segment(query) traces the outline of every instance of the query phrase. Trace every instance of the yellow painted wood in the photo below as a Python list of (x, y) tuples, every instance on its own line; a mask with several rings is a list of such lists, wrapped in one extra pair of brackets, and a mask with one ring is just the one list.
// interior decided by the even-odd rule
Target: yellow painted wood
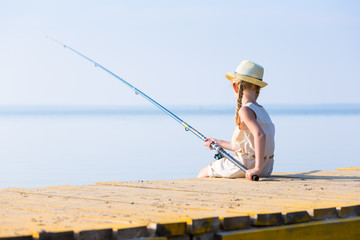
[(355, 218), (351, 219), (335, 220), (313, 222), (298, 224), (252, 230), (245, 230), (233, 232), (226, 232), (217, 234), (217, 239), (226, 240), (239, 240), (237, 239), (246, 240), (266, 240), (270, 239), (285, 240), (293, 239), (291, 240), (331, 240), (336, 239), (349, 240), (360, 239), (360, 218)]
[(339, 168), (336, 170), (347, 170), (360, 171), (360, 167), (348, 167), (344, 168)]
[(295, 173), (279, 173), (267, 178), (263, 178), (258, 182), (252, 182), (242, 179), (213, 178), (209, 179), (190, 179), (126, 182), (114, 181), (82, 186), (55, 186), (43, 188), (8, 188), (0, 189), (0, 237), (28, 235), (33, 235), (44, 230), (53, 232), (66, 231), (79, 231), (111, 228), (115, 230), (148, 225), (154, 223), (164, 224), (184, 221), (191, 223), (193, 219), (226, 218), (262, 214), (282, 213), (299, 212), (313, 209), (332, 208), (342, 209), (345, 215), (346, 207), (360, 205), (360, 171), (348, 170), (346, 171), (311, 171)]

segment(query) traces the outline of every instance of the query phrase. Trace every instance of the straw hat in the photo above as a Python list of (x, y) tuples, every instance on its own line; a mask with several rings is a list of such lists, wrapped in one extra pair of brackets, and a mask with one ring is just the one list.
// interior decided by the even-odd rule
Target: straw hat
[(234, 82), (239, 82), (242, 80), (253, 84), (261, 87), (261, 88), (266, 86), (268, 84), (262, 81), (264, 71), (263, 67), (253, 62), (247, 60), (243, 60), (238, 66), (235, 73), (227, 73), (225, 74), (226, 78)]

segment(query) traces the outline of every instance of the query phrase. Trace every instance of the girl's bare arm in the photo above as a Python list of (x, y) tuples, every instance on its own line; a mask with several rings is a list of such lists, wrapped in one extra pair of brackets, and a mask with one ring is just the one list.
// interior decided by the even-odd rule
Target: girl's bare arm
[(222, 148), (227, 150), (234, 151), (232, 146), (231, 142), (223, 140), (220, 140), (212, 138), (207, 138), (204, 145), (210, 148), (211, 149), (212, 149), (211, 144), (213, 142)]
[(242, 107), (240, 110), (240, 116), (241, 120), (245, 123), (246, 126), (253, 136), (254, 137), (255, 157), (255, 165), (254, 169), (249, 170), (249, 174), (260, 174), (263, 167), (264, 159), (264, 155), (266, 140), (266, 136), (262, 129), (256, 120), (256, 116), (255, 114), (250, 108), (246, 107)]

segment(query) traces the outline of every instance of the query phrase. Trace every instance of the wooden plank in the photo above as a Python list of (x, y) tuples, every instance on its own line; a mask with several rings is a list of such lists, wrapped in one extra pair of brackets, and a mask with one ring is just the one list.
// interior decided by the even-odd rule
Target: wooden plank
[(285, 240), (302, 240), (306, 239), (327, 240), (337, 239), (348, 240), (360, 239), (360, 218), (355, 218), (351, 219), (341, 219), (304, 223), (268, 228), (257, 229), (253, 230), (245, 230), (228, 232), (216, 233), (216, 240), (239, 240), (237, 239), (246, 240), (266, 240), (270, 239)]
[[(291, 189), (287, 184), (277, 186), (277, 190), (272, 192), (264, 191), (261, 192), (262, 196), (255, 192), (250, 192), (248, 195), (256, 194), (253, 196), (260, 197), (264, 197), (269, 196), (276, 197), (286, 195), (295, 196), (293, 197), (319, 196), (319, 189), (321, 192), (321, 198), (328, 198), (332, 199), (336, 198), (343, 199), (349, 199), (354, 197), (354, 200), (359, 200), (359, 196), (357, 196), (348, 192), (344, 191), (339, 192), (338, 189), (334, 189), (331, 187), (331, 183), (325, 183), (321, 185), (310, 182), (299, 184), (292, 184)], [(119, 192), (127, 191), (129, 187), (123, 187), (119, 184), (115, 186), (110, 188), (106, 185), (97, 186), (85, 186), (78, 189), (72, 187), (68, 188), (78, 193), (79, 189), (82, 191), (92, 192), (95, 191), (101, 195), (112, 194), (110, 195), (114, 196), (114, 187), (118, 187)], [(157, 194), (153, 191), (148, 191), (146, 194), (146, 186), (144, 189), (139, 191), (138, 188), (133, 189), (132, 193), (135, 198), (140, 197), (144, 199), (150, 199), (153, 197), (157, 197), (166, 199), (169, 199), (169, 194), (163, 196)], [(205, 191), (209, 193), (220, 195), (224, 194), (231, 196), (235, 194), (230, 193), (226, 193), (226, 190), (230, 190), (234, 188), (232, 183), (229, 188), (223, 187), (215, 192)], [(196, 192), (200, 194), (204, 194), (204, 188), (206, 191), (206, 186), (205, 186), (198, 181), (196, 185), (192, 184), (194, 186), (191, 192)], [(192, 194), (177, 192), (171, 194), (175, 196), (177, 200), (182, 196), (184, 200), (188, 196), (192, 196)], [(345, 189), (354, 190), (353, 186), (341, 186), (341, 189)], [(211, 182), (211, 186), (215, 187), (220, 183), (218, 182)], [(163, 191), (171, 191), (171, 189), (167, 190), (162, 188)], [(126, 195), (123, 195), (124, 202), (126, 199)], [(60, 190), (64, 190), (64, 186), (58, 189)], [(249, 188), (243, 187), (241, 188), (245, 190)], [(117, 198), (120, 200), (118, 197), (120, 195), (116, 194)], [(180, 183), (183, 184), (183, 181)], [(354, 185), (356, 186), (356, 182)]]
[[(274, 200), (272, 198), (267, 205), (263, 204), (261, 205), (264, 206), (284, 206), (283, 201), (279, 201), (279, 203), (273, 204)], [(211, 202), (213, 203), (220, 204), (229, 203), (229, 205), (233, 205), (233, 201), (231, 199), (228, 201), (216, 200), (216, 199)], [(109, 206), (113, 203), (120, 203), (115, 206), (122, 205), (120, 204), (124, 205), (122, 202), (112, 200), (110, 201), (103, 201)], [(292, 203), (290, 202), (294, 201), (294, 205), (296, 205), (298, 209), (301, 202), (297, 199), (293, 200), (289, 199), (287, 204)], [(177, 203), (178, 201), (182, 201), (182, 199), (178, 199), (175, 195), (172, 203)], [(129, 201), (126, 205), (128, 205), (128, 208), (132, 208), (139, 209), (135, 206), (131, 206), (130, 202)], [(246, 202), (246, 204), (252, 204), (252, 206), (258, 206), (257, 202), (252, 203), (250, 202)], [(134, 205), (140, 204), (143, 205), (151, 205), (149, 204), (139, 202), (135, 202)], [(34, 196), (30, 193), (26, 193), (30, 195), (32, 199), (37, 199), (36, 195)], [(87, 200), (92, 201), (90, 200), (85, 198), (83, 199), (78, 199), (79, 204), (83, 200)], [(72, 200), (68, 198), (67, 202), (74, 201), (76, 202), (77, 199)], [(47, 197), (42, 199), (42, 201), (49, 201)], [(179, 208), (187, 209), (189, 207), (183, 206)], [(333, 201), (331, 201), (331, 206), (333, 206)], [(233, 208), (240, 204), (235, 204)], [(124, 214), (129, 214), (129, 212), (124, 212)], [(322, 201), (322, 205), (324, 205), (324, 201)], [(188, 202), (193, 203), (193, 200)], [(309, 201), (304, 201), (305, 204)], [(62, 202), (63, 201), (58, 202), (61, 204)], [(210, 209), (204, 209), (205, 211)], [(162, 196), (159, 196), (159, 200), (160, 198)], [(38, 203), (37, 200), (36, 203)], [(344, 202), (345, 201), (341, 202), (344, 203)], [(199, 208), (197, 209), (202, 209), (200, 208)]]
[(29, 212), (22, 209), (19, 210), (15, 209), (6, 209), (6, 211), (0, 208), (0, 210), (6, 217), (0, 218), (0, 232), (3, 237), (9, 236), (20, 235), (27, 235), (31, 233), (41, 232), (42, 230), (46, 230), (49, 232), (72, 231), (72, 230), (76, 231), (88, 229), (90, 225), (97, 229), (113, 227), (116, 228), (120, 227), (124, 227), (124, 225), (113, 222), (107, 222), (103, 220), (99, 221), (97, 220), (84, 218), (80, 215), (76, 216), (77, 215), (52, 214), (48, 214), (45, 216), (36, 212), (31, 211)]
[[(48, 199), (47, 197), (44, 199), (37, 199), (31, 202), (27, 201), (11, 201), (12, 205), (19, 205), (19, 211), (21, 209), (25, 212), (37, 212), (37, 211), (54, 216), (58, 217), (58, 214), (64, 215), (83, 216), (81, 217), (92, 218), (102, 220), (112, 221), (118, 223), (122, 223), (126, 228), (126, 225), (131, 225), (145, 223), (149, 221), (148, 218), (152, 219), (153, 218), (161, 221), (178, 220), (178, 217), (167, 217), (163, 213), (157, 214), (155, 213), (151, 213), (148, 209), (147, 212), (146, 219), (144, 219), (138, 223), (134, 222), (124, 221), (127, 219), (134, 221), (134, 216), (138, 215), (140, 216), (144, 216), (144, 210), (138, 206), (134, 206), (131, 204), (107, 204), (99, 205), (94, 209), (91, 203), (89, 207), (85, 207), (90, 203), (87, 201), (80, 200), (74, 201), (57, 201), (56, 204), (46, 204)], [(65, 213), (63, 210), (65, 206), (67, 210)], [(6, 205), (7, 206), (0, 206), (8, 208), (10, 206)], [(158, 210), (156, 207), (156, 211)], [(121, 213), (121, 209), (123, 210)], [(151, 215), (155, 214), (155, 216)]]
[(187, 234), (184, 235), (172, 237), (167, 237), (168, 240), (191, 240), (191, 236)]
[[(168, 187), (166, 182), (157, 183), (158, 188), (153, 185), (155, 184), (148, 184), (144, 183), (139, 187), (137, 182), (132, 185), (127, 183), (126, 186), (130, 188), (132, 187), (137, 188), (150, 189), (154, 190), (156, 189), (164, 191), (179, 191), (199, 193), (199, 194), (204, 193), (204, 189), (206, 190), (208, 183), (205, 182), (210, 181), (213, 186), (212, 189), (214, 191), (205, 191), (206, 193), (225, 196), (228, 195), (232, 195), (237, 194), (232, 192), (235, 187), (239, 187), (247, 192), (247, 195), (257, 197), (270, 197), (273, 199), (279, 199), (283, 200), (286, 194), (290, 200), (293, 196), (295, 200), (300, 198), (303, 199), (309, 198), (309, 200), (313, 200), (315, 196), (319, 197), (319, 190), (322, 191), (321, 198), (329, 198), (329, 203), (333, 202), (336, 197), (341, 199), (343, 201), (349, 199), (354, 198), (354, 200), (359, 200), (359, 196), (353, 194), (349, 194), (349, 192), (344, 190), (347, 188), (343, 186), (339, 189), (332, 191), (326, 190), (328, 191), (321, 190), (322, 189), (329, 188), (329, 183), (325, 182), (319, 186), (319, 184), (315, 186), (313, 182), (308, 182), (304, 183), (303, 189), (297, 189), (289, 194), (289, 190), (295, 189), (294, 183), (290, 187), (282, 182), (274, 188), (271, 188), (271, 191), (253, 191), (254, 186), (247, 184), (239, 185), (241, 180), (234, 180), (227, 186), (216, 186), (217, 182), (212, 181), (209, 179), (204, 179), (202, 183), (197, 181), (196, 184), (189, 185), (189, 189), (184, 188), (184, 180), (174, 186)], [(349, 190), (353, 190), (355, 188), (349, 188)], [(116, 186), (122, 186), (121, 183)], [(249, 193), (245, 190), (249, 189)], [(180, 185), (180, 187), (178, 188), (175, 187)], [(268, 203), (266, 200), (264, 204)], [(306, 196), (311, 195), (308, 197)]]
[(269, 213), (267, 214), (257, 214), (253, 216), (249, 216), (251, 217), (251, 224), (255, 226), (273, 226), (282, 225), (283, 223), (282, 213)]
[(78, 240), (113, 240), (113, 229), (101, 229), (99, 230), (88, 230), (79, 232), (79, 236)]
[(337, 211), (335, 207), (331, 208), (323, 208), (308, 210), (308, 211), (310, 215), (312, 220), (322, 220), (326, 219), (335, 218), (337, 217)]
[[(54, 214), (56, 209), (63, 214), (70, 214), (70, 212), (74, 212), (74, 214), (86, 216), (95, 218), (96, 215), (101, 215), (100, 219), (106, 216), (108, 220), (119, 222), (120, 219), (125, 220), (131, 216), (132, 224), (136, 224), (136, 216), (144, 217), (144, 210), (137, 206), (133, 206), (130, 204), (115, 204), (117, 203), (110, 204), (98, 205), (97, 209), (90, 207), (86, 207), (87, 202), (77, 201), (72, 201), (68, 200), (65, 206), (57, 205), (59, 206), (46, 204), (47, 198), (41, 199), (42, 203), (37, 200), (33, 201), (39, 210), (39, 211), (43, 211), (47, 209), (51, 210), (48, 214)], [(261, 211), (261, 209), (270, 209), (267, 211), (274, 211), (278, 209), (282, 210), (286, 208), (290, 210), (286, 205), (277, 207), (266, 205), (250, 207), (246, 205), (246, 211), (242, 210), (245, 205), (241, 205), (239, 208), (221, 209), (223, 204), (218, 204), (219, 207), (202, 209), (195, 206), (202, 202), (197, 203), (193, 203), (194, 206), (183, 209), (184, 211), (201, 214), (209, 216), (212, 213), (218, 213), (219, 216), (225, 216), (224, 211), (235, 213), (248, 213), (248, 211)], [(153, 208), (146, 206), (146, 212), (150, 219), (155, 219), (159, 221), (172, 220), (178, 220), (178, 218), (173, 215), (165, 214), (155, 205), (154, 211), (149, 211)], [(171, 206), (165, 207), (166, 211), (170, 213), (174, 211), (181, 214), (178, 208), (171, 208)], [(32, 203), (27, 200), (28, 203), (19, 201), (12, 202), (14, 204), (28, 204), (32, 205)], [(32, 207), (28, 207), (29, 211), (37, 211)], [(69, 210), (65, 213), (61, 210), (65, 207)], [(145, 219), (137, 223), (142, 224), (148, 220)], [(111, 217), (115, 214), (119, 216), (116, 218)], [(122, 221), (124, 224), (130, 222)], [(61, 201), (57, 204), (60, 204), (64, 201)], [(324, 202), (322, 202), (322, 206), (324, 206)], [(67, 205), (71, 203), (71, 207)], [(300, 205), (301, 202), (296, 202)], [(176, 202), (175, 198), (173, 202)], [(215, 202), (211, 204), (215, 205)], [(110, 209), (106, 207), (112, 207)], [(80, 212), (84, 211), (84, 213)]]
[(213, 232), (208, 232), (210, 233), (206, 233), (200, 234), (192, 235), (191, 239), (194, 240), (213, 240), (215, 237), (215, 233)]
[(308, 222), (312, 219), (307, 211), (297, 211), (295, 212), (291, 212), (283, 213), (284, 224), (292, 224), (299, 223)]
[(349, 217), (360, 216), (360, 205), (356, 205), (352, 206), (347, 206), (341, 207), (337, 209), (337, 213), (340, 218), (345, 218)]
[[(143, 237), (139, 238), (136, 238), (136, 240), (167, 240), (167, 238), (165, 237)], [(119, 240), (135, 240), (133, 239), (120, 239), (122, 238), (118, 239)]]
[(221, 224), (221, 229), (225, 231), (235, 230), (244, 229), (250, 228), (250, 216), (246, 215), (248, 216), (244, 216), (226, 217), (220, 218)]
[[(191, 193), (202, 193), (205, 189), (207, 193), (220, 194), (220, 193), (231, 194), (237, 194), (233, 187), (235, 185), (245, 190), (250, 189), (254, 190), (257, 188), (256, 185), (250, 184), (241, 179), (233, 179), (224, 185), (224, 181), (211, 179), (201, 179), (201, 181), (194, 179), (188, 179), (186, 180), (175, 180), (176, 184), (172, 184), (166, 181), (159, 181), (155, 183), (144, 183), (140, 185), (136, 182), (132, 183), (125, 183), (121, 182), (111, 183), (102, 183), (101, 186), (107, 186), (120, 187), (124, 189), (129, 188), (133, 188), (133, 191), (145, 189), (159, 190), (177, 192), (185, 192), (191, 195)], [(342, 185), (343, 189), (348, 187), (342, 183), (345, 181), (328, 180), (306, 181), (290, 181), (286, 178), (282, 178), (280, 179), (276, 179), (273, 183), (271, 180), (263, 181), (261, 186), (266, 185), (272, 190), (264, 192), (273, 192), (281, 194), (285, 189), (293, 189), (292, 186), (297, 185), (295, 186), (299, 187), (306, 184), (315, 185), (319, 185), (322, 187), (328, 187)], [(356, 185), (357, 183), (351, 180), (352, 181), (346, 181), (347, 185)], [(254, 192), (249, 192), (249, 194), (258, 193), (258, 191), (252, 191)], [(208, 188), (208, 184), (212, 184), (212, 188)], [(291, 188), (289, 188), (289, 184), (291, 183)]]
[(0, 240), (33, 240), (33, 236), (29, 235), (28, 236), (24, 236), (8, 237), (0, 237)]
[(39, 233), (39, 240), (75, 240), (75, 236), (73, 231), (68, 231), (66, 232), (43, 232)]
[[(316, 204), (313, 200), (317, 193), (314, 190), (314, 196), (311, 196), (307, 197), (310, 191), (304, 192), (305, 191), (301, 192), (303, 193), (302, 195), (298, 195), (291, 193), (292, 194), (287, 193), (289, 201), (288, 202), (294, 201), (294, 207), (296, 204), (297, 206), (296, 201), (300, 197), (303, 199), (307, 198)], [(280, 206), (280, 204), (283, 204), (283, 200), (285, 196), (281, 195), (278, 195), (280, 194), (275, 192), (273, 193), (269, 193), (268, 196), (273, 199), (269, 204), (271, 204), (275, 201), (273, 200), (277, 198), (279, 199), (279, 203), (276, 205)], [(338, 196), (342, 196), (342, 203), (347, 202), (350, 204), (355, 202), (348, 201), (346, 200), (350, 198), (350, 196), (348, 196), (342, 192), (341, 194), (338, 194)], [(334, 204), (335, 196), (331, 196), (335, 194), (330, 194), (327, 196), (329, 199), (329, 204)], [(263, 197), (260, 195), (255, 195), (252, 193), (250, 193), (250, 196), (253, 196), (258, 198)], [(321, 199), (325, 197), (326, 193), (322, 193)], [(291, 196), (297, 197), (295, 199), (291, 199)], [(312, 208), (315, 208), (320, 206), (312, 206)], [(217, 199), (214, 199), (213, 202), (217, 202)], [(247, 204), (251, 204), (250, 200)], [(220, 191), (219, 194), (220, 194), (224, 193)], [(352, 194), (352, 196), (357, 196), (353, 194)], [(140, 204), (144, 204), (141, 201)], [(265, 201), (266, 203), (270, 201)], [(359, 197), (356, 198), (359, 200)], [(296, 192), (300, 192), (302, 191), (298, 191)], [(161, 198), (161, 196), (158, 197)], [(257, 204), (256, 201), (255, 204)], [(142, 190), (143, 191), (146, 189)], [(97, 199), (100, 200), (102, 199)]]
[(168, 237), (179, 236), (186, 234), (187, 230), (187, 223), (185, 222), (175, 222), (173, 223), (152, 223), (148, 225), (148, 228), (153, 230), (156, 236), (164, 236)]
[[(321, 177), (327, 179), (327, 180), (332, 179), (342, 179), (340, 180), (348, 179), (347, 177), (355, 177), (352, 179), (356, 179), (360, 176), (360, 172), (352, 170), (346, 171), (326, 170), (328, 171), (315, 170), (311, 170), (313, 171), (296, 172), (284, 173), (275, 173), (270, 176), (285, 176), (293, 178), (298, 178), (317, 177)], [(336, 178), (336, 177), (340, 177), (341, 178)], [(345, 177), (346, 178), (343, 178), (341, 177)]]
[(117, 240), (128, 239), (143, 238), (150, 237), (150, 234), (146, 226), (139, 226), (141, 227), (137, 227), (118, 229), (116, 236), (117, 235)]
[(192, 234), (192, 235), (205, 233), (212, 232), (217, 232), (220, 228), (220, 221), (218, 217), (213, 217), (209, 218), (193, 219), (192, 219), (188, 221), (188, 233)]

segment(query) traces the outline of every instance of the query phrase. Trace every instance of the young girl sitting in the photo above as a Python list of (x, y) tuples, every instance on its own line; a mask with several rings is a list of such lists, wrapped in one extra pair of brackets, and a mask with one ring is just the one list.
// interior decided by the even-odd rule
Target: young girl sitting
[(251, 181), (253, 175), (264, 176), (269, 176), (272, 172), (274, 160), (274, 140), (275, 128), (268, 114), (264, 108), (256, 102), (259, 94), (260, 88), (264, 87), (268, 84), (262, 81), (264, 71), (263, 67), (255, 63), (246, 60), (241, 62), (237, 68), (235, 73), (226, 73), (225, 76), (231, 81), (237, 102), (237, 107), (235, 117), (236, 126), (231, 142), (227, 141), (210, 138), (205, 140), (205, 145), (211, 149), (211, 143), (214, 143), (223, 148), (235, 152), (235, 159), (249, 169), (245, 173), (228, 159), (224, 158), (214, 161), (200, 171), (198, 177), (226, 177), (230, 178), (245, 177)]

